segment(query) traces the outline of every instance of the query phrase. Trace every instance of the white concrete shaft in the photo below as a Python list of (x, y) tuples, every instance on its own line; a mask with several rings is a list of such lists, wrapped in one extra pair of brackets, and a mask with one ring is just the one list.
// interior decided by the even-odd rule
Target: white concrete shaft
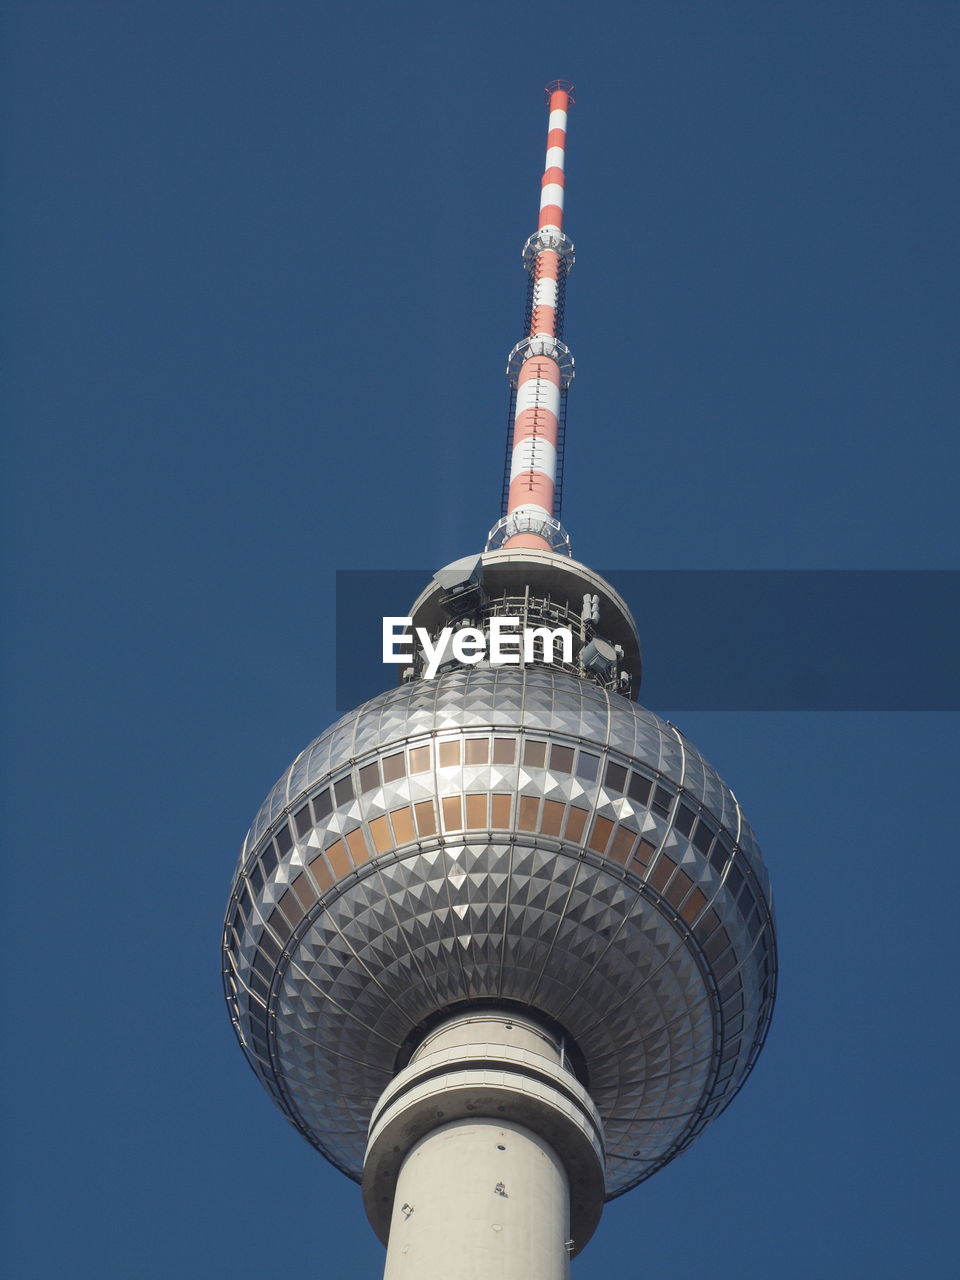
[(485, 1042), (517, 1053), (525, 1051), (544, 1057), (556, 1065), (561, 1064), (562, 1053), (559, 1041), (537, 1024), (521, 1016), (498, 1010), (477, 1010), (452, 1016), (425, 1037), (411, 1057), (412, 1064), (441, 1051), (463, 1048)]
[(390, 1228), (384, 1280), (566, 1280), (569, 1270), (570, 1202), (568, 1180), (562, 1163), (546, 1142), (521, 1125), (482, 1119), (452, 1122), (427, 1134), (408, 1153), (399, 1175)]
[(604, 1197), (604, 1156), (601, 1121), (590, 1096), (571, 1070), (564, 1043), (532, 1019), (494, 1008), (455, 1014), (424, 1037), (409, 1062), (386, 1087), (371, 1116), (363, 1179), (364, 1204), (372, 1226), (387, 1247), (386, 1280), (566, 1280), (569, 1259), (587, 1244), (599, 1221)]

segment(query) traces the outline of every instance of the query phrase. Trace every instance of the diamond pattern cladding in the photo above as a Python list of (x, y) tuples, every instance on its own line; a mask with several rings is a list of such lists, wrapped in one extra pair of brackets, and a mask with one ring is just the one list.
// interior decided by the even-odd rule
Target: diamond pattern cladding
[(274, 787), (247, 834), (225, 930), (225, 981), (235, 1025), (255, 1070), (308, 1140), (351, 1176), (359, 1178), (370, 1110), (395, 1070), (398, 1052), (413, 1028), (441, 1008), (472, 997), (506, 999), (540, 1009), (565, 1027), (584, 1055), (607, 1139), (607, 1194), (617, 1196), (675, 1156), (734, 1095), (753, 1064), (769, 1023), (775, 983), (775, 949), (768, 883), (758, 847), (730, 790), (679, 731), (628, 700), (556, 671), (475, 668), (391, 690), (344, 717), (305, 750)]

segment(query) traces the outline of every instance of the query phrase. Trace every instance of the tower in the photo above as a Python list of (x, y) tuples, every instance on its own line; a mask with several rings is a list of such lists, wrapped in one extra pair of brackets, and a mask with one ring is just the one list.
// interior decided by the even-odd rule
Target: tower
[[(223, 944), (225, 992), (233, 1023), (251, 1066), (286, 1116), (313, 1146), (362, 1186), (367, 1216), (387, 1248), (387, 1280), (441, 1280), (452, 1268), (477, 1280), (559, 1280), (595, 1230), (604, 1201), (633, 1188), (683, 1150), (730, 1101), (755, 1063), (775, 999), (776, 952), (769, 886), (757, 843), (732, 792), (680, 731), (633, 701), (641, 679), (641, 648), (631, 610), (605, 579), (574, 559), (559, 517), (566, 397), (574, 360), (561, 339), (565, 280), (575, 257), (562, 225), (567, 113), (573, 88), (558, 81), (548, 88), (550, 114), (539, 228), (523, 247), (529, 282), (526, 333), (508, 358), (511, 406), (502, 513), (483, 551), (440, 569), (411, 607), (409, 622), (435, 645), (444, 632), (470, 642), (432, 668), (422, 651), (413, 654), (398, 685), (341, 718), (302, 752), (269, 793), (244, 842), (228, 905)], [(493, 659), (494, 641), (510, 626), (532, 639), (526, 648)]]

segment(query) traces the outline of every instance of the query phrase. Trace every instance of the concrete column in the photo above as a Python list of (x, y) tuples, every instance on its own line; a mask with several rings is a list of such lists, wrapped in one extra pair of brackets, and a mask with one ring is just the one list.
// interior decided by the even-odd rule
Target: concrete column
[(558, 1042), (530, 1019), (486, 1011), (453, 1017), (424, 1039), (411, 1060), (385, 1090), (372, 1115), (363, 1184), (365, 1206), (373, 1227), (387, 1246), (385, 1280), (568, 1280), (569, 1258), (586, 1244), (599, 1219), (604, 1193), (602, 1139), (599, 1119), (589, 1096), (566, 1065)]
[(566, 1280), (569, 1268), (569, 1187), (563, 1164), (543, 1140), (521, 1126), (486, 1120), (458, 1121), (434, 1130), (416, 1144), (404, 1160), (397, 1183), (387, 1251), (384, 1280)]

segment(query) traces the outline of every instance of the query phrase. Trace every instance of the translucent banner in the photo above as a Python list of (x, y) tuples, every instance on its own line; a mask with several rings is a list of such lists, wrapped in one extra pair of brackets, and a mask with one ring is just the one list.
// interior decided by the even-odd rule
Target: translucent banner
[[(637, 700), (655, 710), (795, 710), (799, 711), (960, 710), (960, 571), (644, 570), (602, 570), (603, 575), (627, 602), (638, 625), (643, 655), (643, 679)], [(433, 573), (419, 570), (341, 570), (337, 572), (336, 697), (338, 710), (346, 711), (396, 683), (403, 667), (382, 662), (383, 617), (404, 616)]]

